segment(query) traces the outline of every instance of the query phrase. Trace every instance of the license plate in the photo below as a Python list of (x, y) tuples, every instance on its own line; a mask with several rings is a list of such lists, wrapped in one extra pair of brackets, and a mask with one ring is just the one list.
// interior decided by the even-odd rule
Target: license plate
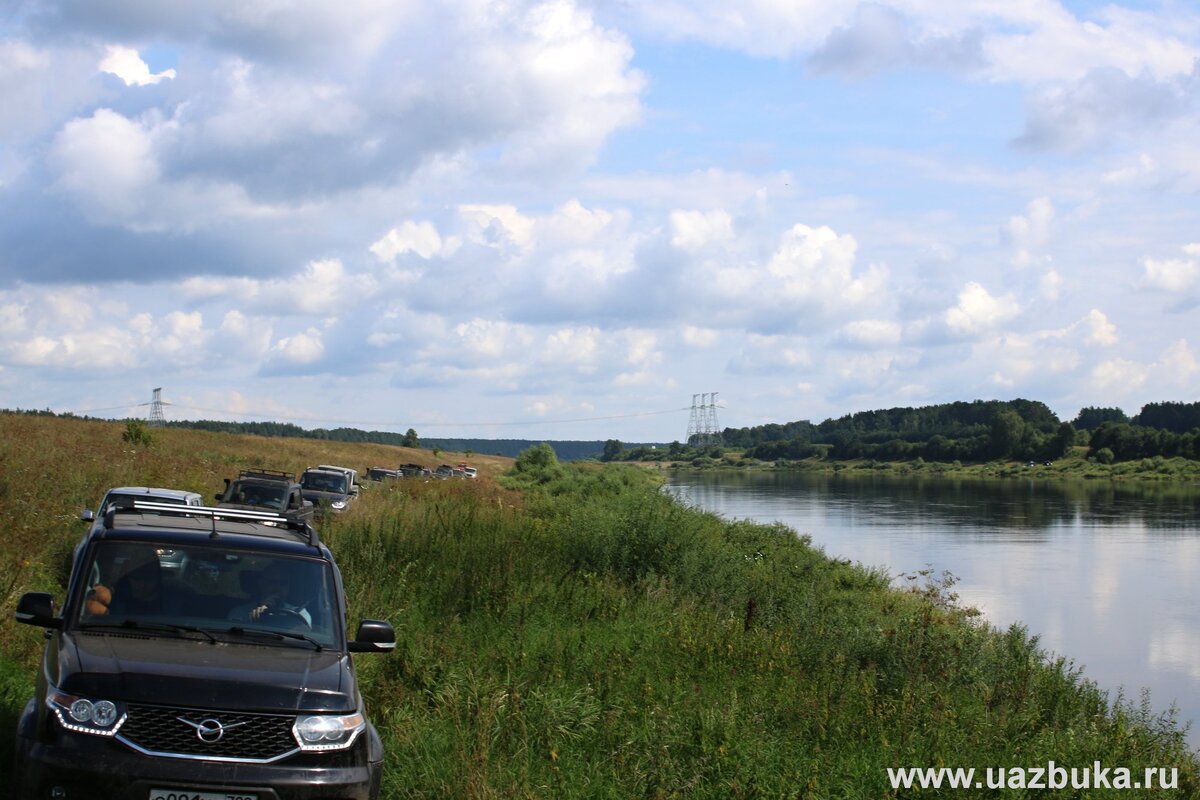
[(151, 788), (148, 800), (257, 800), (257, 794), (233, 791), (198, 791), (186, 789), (169, 789)]

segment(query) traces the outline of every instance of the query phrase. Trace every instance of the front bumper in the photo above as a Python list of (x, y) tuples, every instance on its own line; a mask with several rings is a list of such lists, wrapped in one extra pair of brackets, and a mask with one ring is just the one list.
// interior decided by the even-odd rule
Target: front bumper
[[(21, 792), (18, 799), (43, 800), (147, 800), (151, 789), (172, 789), (256, 796), (257, 800), (375, 800), (378, 795), (383, 762), (348, 755), (324, 760), (333, 766), (325, 766), (315, 755), (302, 755), (271, 764), (226, 763), (197, 759), (144, 756), (111, 739), (59, 731), (47, 743), (19, 735), (17, 741), (16, 776)], [(368, 748), (377, 755), (381, 752), (377, 733), (370, 726), (355, 748)]]

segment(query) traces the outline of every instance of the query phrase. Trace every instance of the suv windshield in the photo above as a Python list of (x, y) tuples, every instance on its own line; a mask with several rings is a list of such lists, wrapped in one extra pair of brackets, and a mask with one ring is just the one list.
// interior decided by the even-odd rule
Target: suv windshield
[(343, 474), (312, 472), (307, 472), (302, 475), (300, 483), (303, 488), (308, 490), (348, 494), (347, 484), (349, 477)]
[(336, 647), (338, 622), (334, 612), (332, 575), (328, 565), (320, 560), (251, 551), (229, 551), (219, 547), (192, 545), (182, 547), (142, 542), (105, 541), (97, 543), (85, 573), (86, 579), (76, 621), (82, 627), (117, 625), (150, 630), (170, 625), (241, 636), (254, 632), (267, 632), (270, 636), (254, 637), (255, 643), (308, 638), (323, 647)]
[(285, 508), (287, 498), (287, 490), (285, 486), (276, 486), (243, 482), (238, 484), (231, 501), (237, 504), (266, 507), (278, 510)]

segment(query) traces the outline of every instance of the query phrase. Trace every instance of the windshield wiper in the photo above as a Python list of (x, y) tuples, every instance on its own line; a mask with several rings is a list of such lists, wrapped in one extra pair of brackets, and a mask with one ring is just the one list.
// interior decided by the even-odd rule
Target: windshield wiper
[(91, 630), (100, 629), (123, 630), (123, 631), (132, 630), (148, 632), (169, 632), (178, 634), (187, 633), (199, 633), (208, 638), (210, 642), (214, 643), (218, 641), (209, 631), (195, 626), (170, 623), (147, 622), (128, 619), (118, 623), (84, 623), (80, 625), (81, 629)]
[(225, 631), (228, 633), (238, 635), (248, 635), (255, 634), (277, 639), (293, 639), (307, 642), (313, 645), (317, 651), (323, 651), (324, 647), (315, 639), (305, 634), (256, 628), (247, 628), (239, 626), (232, 626)]

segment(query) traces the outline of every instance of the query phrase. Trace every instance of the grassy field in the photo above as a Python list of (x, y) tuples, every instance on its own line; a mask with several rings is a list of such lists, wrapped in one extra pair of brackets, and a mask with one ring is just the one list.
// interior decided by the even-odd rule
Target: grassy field
[[(357, 658), (370, 712), (387, 745), (384, 797), (514, 797), (875, 798), (917, 795), (888, 788), (886, 767), (935, 766), (998, 767), (1058, 765), (1179, 768), (1177, 798), (1200, 795), (1200, 768), (1173, 719), (1103, 693), (1065, 661), (1049, 662), (1023, 630), (994, 631), (954, 603), (948, 588), (934, 579), (897, 592), (885, 575), (828, 558), (805, 538), (781, 527), (729, 522), (673, 504), (638, 469), (558, 464), (533, 452), (509, 478), (499, 474), (511, 461), (473, 458), (485, 475), (477, 481), (411, 482), (365, 494), (359, 506), (321, 529), (347, 579), (351, 618), (390, 618), (399, 633), (396, 654)], [(29, 694), (42, 643), (40, 631), (13, 624), (11, 610), (21, 591), (44, 590), (63, 595), (61, 561), (82, 532), (77, 511), (116, 484), (170, 485), (211, 494), (239, 467), (252, 464), (289, 470), (328, 460), (353, 466), (434, 460), (429, 453), (377, 446), (229, 436), (182, 430), (159, 431), (150, 447), (129, 447), (116, 424), (0, 415), (0, 497), (7, 524), (3, 566), (8, 598), (0, 654), (5, 735)], [(1042, 792), (982, 790), (926, 792), (925, 796), (1034, 797)], [(1164, 792), (1065, 790), (1052, 797), (1162, 796)]]

